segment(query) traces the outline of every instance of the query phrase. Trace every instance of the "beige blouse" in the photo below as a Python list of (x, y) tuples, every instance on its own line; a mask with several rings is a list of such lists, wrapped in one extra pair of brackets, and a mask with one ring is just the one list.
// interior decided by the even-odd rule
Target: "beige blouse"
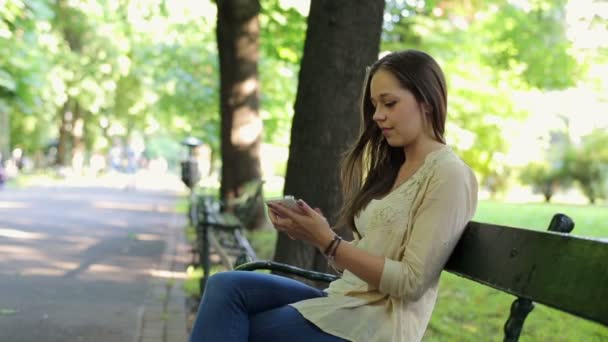
[(466, 225), (476, 211), (478, 187), (474, 172), (446, 146), (429, 154), (419, 169), (406, 181), (383, 198), (371, 201), (354, 220), (362, 238), (350, 243), (370, 252), (386, 258), (379, 288), (372, 287), (347, 270), (325, 290), (327, 297), (305, 300), (291, 304), (308, 320), (330, 334), (355, 342), (418, 341), (422, 339), (436, 301), (440, 273)]

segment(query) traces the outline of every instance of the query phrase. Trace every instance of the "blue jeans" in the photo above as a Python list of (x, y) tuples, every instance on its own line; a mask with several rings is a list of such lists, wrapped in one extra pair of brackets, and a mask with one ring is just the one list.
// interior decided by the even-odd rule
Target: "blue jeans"
[(275, 275), (245, 271), (230, 271), (217, 273), (210, 277), (207, 282), (190, 338), (190, 342), (233, 342), (250, 341), (254, 342), (283, 341), (295, 342), (302, 341), (329, 342), (346, 341), (343, 339), (326, 333), (304, 318), (298, 311), (287, 304), (307, 299), (327, 296), (324, 292), (292, 279)]

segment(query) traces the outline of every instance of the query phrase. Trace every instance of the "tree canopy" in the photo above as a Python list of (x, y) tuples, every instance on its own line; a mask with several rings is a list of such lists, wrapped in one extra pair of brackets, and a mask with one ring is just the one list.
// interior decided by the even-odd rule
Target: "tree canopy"
[[(59, 140), (61, 127), (66, 128), (64, 114), (78, 107), (78, 122), (68, 122), (71, 135), (80, 124), (87, 154), (107, 151), (117, 139), (125, 140), (132, 134), (141, 134), (146, 140), (150, 157), (161, 155), (176, 164), (178, 143), (185, 135), (194, 135), (206, 142), (216, 154), (220, 151), (219, 72), (215, 27), (217, 8), (212, 1), (174, 1), (6, 0), (0, 4), (0, 114), (10, 125), (10, 140), (1, 144), (22, 148), (31, 156)], [(422, 1), (388, 0), (385, 8), (381, 51), (415, 48), (427, 51), (437, 58), (445, 70), (450, 88), (448, 138), (467, 162), (478, 172), (485, 184), (494, 184), (512, 168), (505, 156), (513, 141), (513, 132), (504, 128), (515, 126), (530, 114), (518, 104), (516, 93), (535, 91), (556, 91), (586, 84), (606, 102), (606, 80), (599, 75), (608, 61), (606, 41), (577, 43), (569, 36), (568, 25), (580, 24), (590, 32), (605, 32), (606, 14), (576, 10), (575, 2), (564, 0), (496, 0), (484, 1), (430, 0)], [(260, 113), (264, 126), (264, 143), (288, 147), (308, 12), (306, 2), (269, 0), (261, 2), (259, 71), (261, 88)]]

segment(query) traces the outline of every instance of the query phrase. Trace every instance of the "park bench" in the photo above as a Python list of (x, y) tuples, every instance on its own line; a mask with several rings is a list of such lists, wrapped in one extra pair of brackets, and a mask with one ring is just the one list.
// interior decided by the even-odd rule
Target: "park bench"
[(227, 203), (220, 200), (216, 197), (208, 195), (198, 195), (196, 201), (196, 208), (195, 223), (199, 261), (204, 273), (200, 285), (202, 290), (209, 276), (212, 251), (218, 254), (223, 265), (228, 269), (232, 269), (235, 264), (240, 264), (257, 259), (255, 252), (245, 236), (246, 227), (250, 227), (254, 223), (257, 210), (263, 195), (263, 180), (249, 182), (245, 185), (242, 194), (237, 198)]
[[(551, 221), (548, 232), (531, 230), (471, 221), (467, 226), (445, 267), (446, 271), (517, 297), (511, 306), (509, 316), (504, 326), (504, 341), (517, 341), (519, 337), (526, 317), (532, 310), (536, 302), (603, 325), (608, 326), (608, 241), (572, 236), (568, 234), (574, 227), (573, 220), (562, 214), (556, 214)], [(293, 275), (316, 281), (330, 282), (339, 278), (335, 275), (312, 271), (272, 261), (255, 261), (239, 265), (234, 269), (247, 271), (260, 270), (270, 270)]]

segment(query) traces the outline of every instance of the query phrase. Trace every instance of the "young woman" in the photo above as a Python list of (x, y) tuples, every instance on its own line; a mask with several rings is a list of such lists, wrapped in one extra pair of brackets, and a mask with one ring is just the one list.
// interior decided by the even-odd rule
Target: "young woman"
[(342, 241), (333, 231), (324, 216), (302, 200), (298, 200), (299, 209), (295, 210), (279, 204), (268, 204), (271, 221), (277, 229), (293, 238), (309, 242), (327, 255), (330, 263), (344, 274), (322, 291), (283, 277), (252, 272), (221, 272), (209, 278), (190, 341), (400, 341), (418, 341), (422, 339), (436, 300), (440, 273), (467, 223), (473, 217), (477, 203), (477, 182), (471, 169), (445, 144), (444, 133), (447, 108), (446, 84), (442, 70), (432, 57), (422, 51), (408, 50), (389, 54), (379, 60), (369, 69), (362, 99), (362, 128), (360, 136), (342, 162), (342, 179), (345, 202), (341, 214), (341, 222), (353, 228), (355, 239), (351, 242)]

